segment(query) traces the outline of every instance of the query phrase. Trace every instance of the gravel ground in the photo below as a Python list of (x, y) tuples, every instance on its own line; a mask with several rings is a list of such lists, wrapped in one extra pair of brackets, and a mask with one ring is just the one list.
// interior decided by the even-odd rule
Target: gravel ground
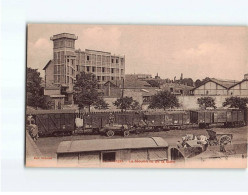
[[(47, 137), (39, 138), (36, 142), (37, 145), (43, 155), (46, 156), (56, 158), (56, 151), (60, 142), (63, 141), (74, 140), (105, 139), (109, 139), (108, 137), (99, 135), (71, 135), (73, 136), (55, 137)], [(148, 132), (142, 133), (138, 135), (132, 134), (131, 133), (129, 137), (156, 137), (156, 136), (164, 138), (168, 143), (170, 145), (176, 145), (177, 141), (181, 141), (181, 137), (187, 134), (204, 135), (208, 136), (206, 130), (202, 129), (188, 129), (186, 130), (174, 130), (158, 132)], [(212, 128), (218, 133), (229, 133), (233, 134), (233, 142), (234, 144), (241, 143), (247, 143), (247, 127), (242, 127), (238, 128)], [(123, 136), (121, 136), (116, 135), (111, 138), (120, 138)]]

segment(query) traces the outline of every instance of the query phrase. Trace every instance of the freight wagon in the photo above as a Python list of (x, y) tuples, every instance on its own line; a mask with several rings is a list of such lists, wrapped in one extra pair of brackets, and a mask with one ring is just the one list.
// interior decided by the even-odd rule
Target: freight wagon
[(75, 111), (73, 110), (36, 110), (34, 111), (25, 113), (28, 115), (32, 115), (38, 128), (39, 136), (46, 136), (51, 135), (55, 136), (66, 135), (72, 135), (75, 129)]
[(224, 124), (224, 126), (228, 127), (232, 127), (244, 125), (244, 111), (242, 110), (235, 110), (229, 109), (227, 110), (204, 110), (190, 111), (190, 123), (194, 124), (198, 124), (200, 128), (207, 128), (212, 124)]
[(144, 117), (143, 118), (144, 120), (147, 124), (147, 128), (149, 129), (156, 130), (161, 131), (159, 130), (173, 129), (171, 128), (181, 129), (186, 128), (189, 124), (190, 126), (190, 117), (189, 112), (185, 111), (167, 111), (165, 112), (150, 112), (144, 113)]

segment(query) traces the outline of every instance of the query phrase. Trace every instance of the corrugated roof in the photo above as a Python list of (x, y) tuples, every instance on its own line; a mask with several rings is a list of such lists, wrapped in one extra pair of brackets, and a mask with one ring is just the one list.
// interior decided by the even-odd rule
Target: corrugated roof
[(154, 137), (146, 138), (148, 137), (145, 137), (141, 138), (128, 138), (108, 139), (104, 139), (84, 140), (66, 141), (62, 141), (59, 145), (57, 151), (57, 153), (66, 153), (77, 152), (96, 151), (117, 150), (121, 149), (148, 148), (159, 148), (168, 147), (168, 144), (163, 138), (159, 137)]

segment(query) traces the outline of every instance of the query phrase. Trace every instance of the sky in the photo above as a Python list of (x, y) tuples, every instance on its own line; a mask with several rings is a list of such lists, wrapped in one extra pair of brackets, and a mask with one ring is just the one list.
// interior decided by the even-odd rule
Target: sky
[(44, 72), (43, 68), (52, 57), (53, 42), (49, 39), (52, 35), (65, 32), (75, 34), (78, 38), (75, 43), (75, 48), (83, 50), (88, 49), (107, 51), (117, 55), (118, 54), (125, 55), (126, 63), (126, 74), (136, 74), (140, 73), (156, 75), (157, 73), (162, 78), (179, 78), (182, 72), (184, 78), (201, 79), (206, 77), (223, 79), (240, 80), (244, 79), (244, 74), (248, 72), (248, 32), (246, 27), (222, 26), (182, 26), (146, 25), (94, 25), (72, 24), (29, 24), (28, 29), (27, 48), (28, 46), (27, 63), (27, 67), (36, 68), (41, 72), (41, 76), (44, 77)]

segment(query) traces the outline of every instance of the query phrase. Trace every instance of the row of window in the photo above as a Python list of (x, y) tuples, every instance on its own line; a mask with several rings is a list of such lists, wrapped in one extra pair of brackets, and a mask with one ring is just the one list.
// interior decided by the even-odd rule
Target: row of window
[(73, 78), (72, 78), (68, 76), (64, 77), (64, 75), (54, 75), (54, 83), (61, 83), (72, 84), (73, 82)]
[(73, 44), (76, 43), (72, 40), (55, 40), (54, 43), (54, 48), (64, 48), (62, 47), (74, 48), (75, 45)]
[(121, 78), (121, 80), (125, 78), (121, 77), (117, 77), (103, 76), (97, 76), (97, 80), (100, 81), (108, 81), (112, 80), (112, 81), (116, 80), (120, 80)]
[(54, 65), (54, 74), (59, 74), (63, 75), (65, 72), (69, 75), (74, 75), (75, 72), (73, 68), (69, 66), (68, 65), (66, 71), (64, 71), (65, 66), (63, 65)]
[[(124, 65), (124, 58), (110, 58), (110, 56), (105, 56), (97, 55), (91, 54), (93, 55), (86, 55), (86, 63), (89, 64), (101, 64), (102, 61), (102, 64), (110, 64), (110, 61), (113, 65), (115, 63), (119, 64), (120, 61), (121, 65)], [(80, 61), (82, 61), (83, 64), (85, 61), (85, 56), (83, 55), (79, 55)]]
[[(101, 73), (99, 72), (106, 73), (117, 73), (117, 74), (119, 73), (119, 69), (111, 68), (100, 67), (96, 67), (86, 66), (85, 70), (83, 71), (90, 72), (94, 72), (92, 73), (97, 72)], [(124, 74), (124, 69), (121, 69), (121, 74)], [(79, 71), (79, 66), (77, 66), (77, 71)]]

